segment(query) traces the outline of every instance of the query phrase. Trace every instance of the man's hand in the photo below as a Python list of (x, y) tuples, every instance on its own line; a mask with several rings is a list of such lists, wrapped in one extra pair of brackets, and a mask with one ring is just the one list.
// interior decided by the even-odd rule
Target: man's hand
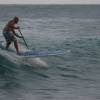
[(18, 26), (15, 28), (19, 30), (21, 28)]
[(23, 38), (23, 36), (19, 36), (19, 38)]
[(19, 38), (23, 38), (23, 36), (21, 36), (16, 33), (15, 32), (15, 36)]
[(15, 24), (13, 27), (15, 29), (20, 29), (20, 27)]

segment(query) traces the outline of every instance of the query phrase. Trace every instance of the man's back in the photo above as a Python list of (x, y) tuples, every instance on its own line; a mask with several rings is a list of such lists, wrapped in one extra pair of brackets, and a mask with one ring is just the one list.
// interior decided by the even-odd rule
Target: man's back
[(11, 21), (9, 21), (6, 25), (3, 30), (5, 32), (9, 32), (13, 31), (13, 29), (15, 24), (12, 19)]

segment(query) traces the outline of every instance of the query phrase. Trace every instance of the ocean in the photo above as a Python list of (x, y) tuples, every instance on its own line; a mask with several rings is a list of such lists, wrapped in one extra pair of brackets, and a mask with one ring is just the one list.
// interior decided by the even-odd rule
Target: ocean
[[(5, 39), (2, 35), (2, 30), (5, 24), (15, 16), (19, 16), (19, 26), (21, 27), (21, 31), (27, 43), (31, 50), (47, 50), (51, 51), (60, 50), (66, 53), (63, 55), (56, 56), (38, 57), (34, 58), (20, 57), (13, 53), (3, 49), (0, 42), (0, 100), (100, 100), (100, 5), (0, 5), (0, 41)], [(22, 45), (24, 49), (25, 45), (22, 39), (18, 39), (20, 50)], [(16, 33), (20, 34), (19, 32)]]

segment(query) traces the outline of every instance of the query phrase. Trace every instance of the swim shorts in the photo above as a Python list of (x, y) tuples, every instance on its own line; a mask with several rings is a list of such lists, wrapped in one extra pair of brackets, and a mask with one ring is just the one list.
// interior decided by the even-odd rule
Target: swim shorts
[(16, 38), (11, 34), (13, 33), (7, 32), (3, 32), (3, 34), (7, 43), (10, 42), (15, 42), (16, 40)]

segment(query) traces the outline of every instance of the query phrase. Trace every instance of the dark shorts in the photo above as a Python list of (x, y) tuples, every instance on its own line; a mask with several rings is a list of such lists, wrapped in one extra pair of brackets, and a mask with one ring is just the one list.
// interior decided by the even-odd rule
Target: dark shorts
[(11, 34), (13, 33), (7, 32), (3, 32), (3, 34), (7, 43), (10, 42), (15, 42), (16, 40), (16, 38)]

